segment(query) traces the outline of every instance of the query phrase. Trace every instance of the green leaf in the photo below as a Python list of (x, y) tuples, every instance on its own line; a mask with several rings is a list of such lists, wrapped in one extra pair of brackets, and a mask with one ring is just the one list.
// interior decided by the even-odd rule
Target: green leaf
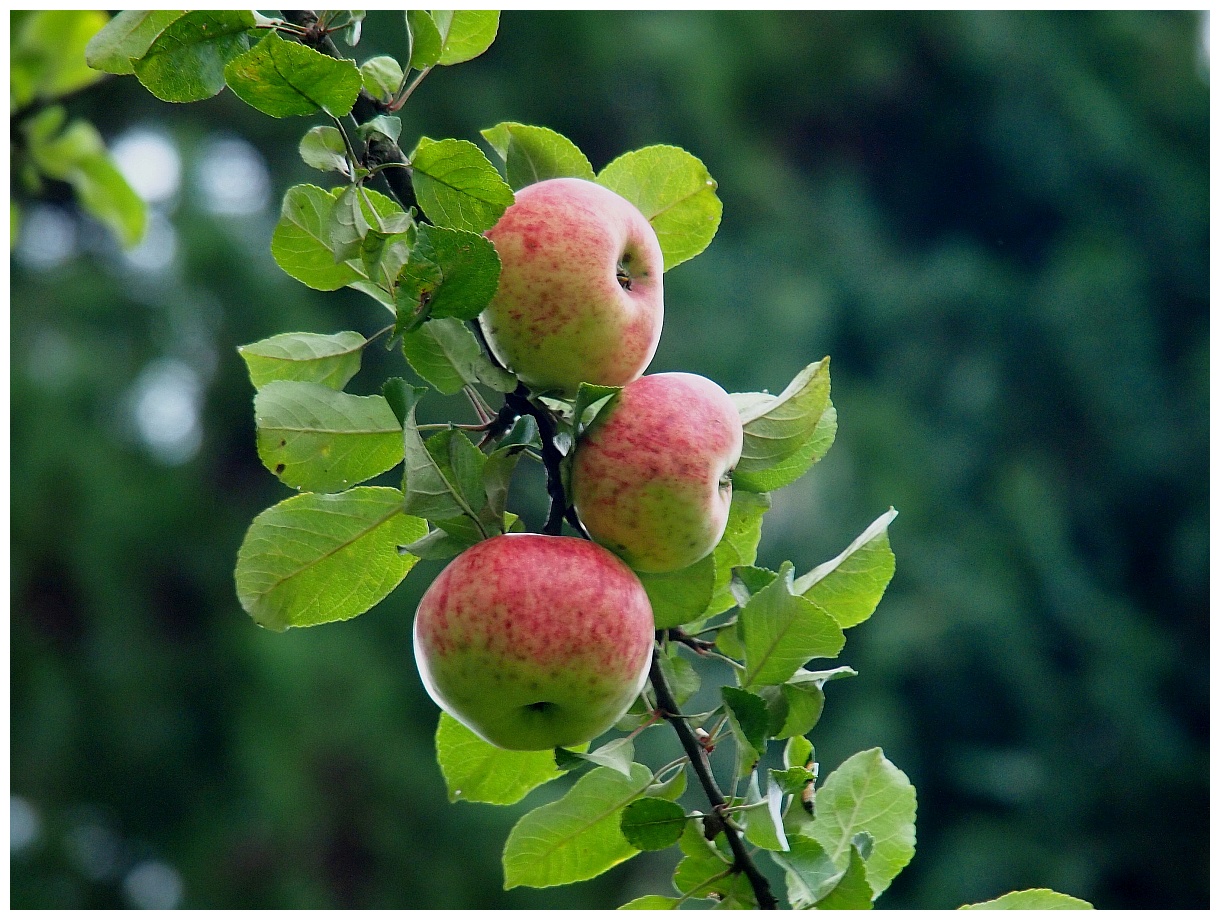
[(513, 201), (512, 191), (479, 148), (469, 141), (451, 139), (436, 141), (423, 137), (410, 157), (413, 187), (420, 205), (426, 215), (435, 225), (481, 233), (490, 229)]
[(529, 126), (513, 122), (503, 122), (481, 132), (483, 136), (503, 160), (509, 185), (515, 190), (543, 180), (562, 177), (575, 177), (592, 181), (596, 176), (587, 158), (572, 141), (549, 128)]
[(363, 348), (367, 343), (364, 336), (355, 332), (341, 332), (333, 335), (325, 335), (310, 333), (284, 333), (237, 348), (247, 366), (252, 384), (258, 389), (273, 381), (286, 380), (316, 383), (340, 391), (360, 368)]
[(807, 600), (792, 593), (792, 563), (784, 563), (778, 577), (768, 586), (754, 595), (740, 613), (741, 634), (746, 654), (746, 669), (741, 678), (742, 686), (746, 688), (785, 683), (807, 660), (816, 657), (836, 657), (841, 650), (845, 641), (842, 631), (830, 616)]
[(404, 331), (428, 318), (453, 318), (461, 320), (474, 320), (490, 302), (496, 291), (500, 270), (500, 259), (491, 241), (479, 234), (467, 231), (420, 225), (415, 244), (397, 279), (398, 331)]
[[(410, 402), (407, 408), (407, 419), (402, 429), (405, 457), (405, 511), (439, 522), (464, 516), (477, 521), (476, 509), (469, 504), (466, 496), (476, 479), (481, 485), (481, 478), (472, 468), (479, 464), (461, 444), (465, 437), (459, 437), (456, 443), (451, 435), (442, 442), (438, 441), (429, 448), (421, 438), (415, 419), (415, 409), (419, 398), (427, 391), (422, 388), (410, 388)], [(476, 452), (476, 448), (466, 440), (465, 445)]]
[(678, 842), (683, 833), (687, 819), (683, 808), (674, 802), (659, 798), (644, 797), (636, 800), (627, 806), (622, 813), (621, 828), (623, 835), (630, 844), (640, 850), (658, 850), (665, 849)]
[(675, 897), (655, 895), (647, 895), (635, 899), (617, 908), (617, 910), (667, 910), (676, 909), (680, 899)]
[(448, 428), (428, 438), (424, 444), (437, 468), (452, 486), (455, 493), (469, 509), (477, 514), (486, 503), (483, 476), (483, 469), (487, 458), (467, 437), (461, 430)]
[(354, 47), (358, 45), (360, 40), (362, 30), (362, 26), (365, 16), (365, 11), (361, 10), (347, 10), (347, 23), (342, 32), (344, 40), (349, 46)]
[(11, 112), (36, 98), (46, 100), (55, 99), (86, 87), (101, 79), (101, 74), (88, 66), (85, 58), (86, 48), (94, 36), (107, 25), (107, 13), (91, 10), (31, 10), (17, 23), (10, 13), (10, 24), (14, 29), (10, 36), (11, 72), (14, 84), (11, 88)]
[(575, 399), (572, 405), (572, 421), (574, 434), (578, 436), (588, 431), (602, 415), (612, 409), (622, 388), (618, 386), (600, 385), (583, 382), (579, 384)]
[(849, 862), (846, 870), (833, 889), (817, 902), (816, 907), (820, 910), (864, 910), (871, 909), (874, 895), (867, 878), (865, 861), (857, 847), (852, 845), (849, 852)]
[(679, 845), (686, 856), (676, 866), (673, 878), (675, 889), (685, 896), (706, 898), (715, 896), (720, 900), (720, 907), (757, 906), (748, 880), (743, 873), (734, 873), (729, 865), (712, 844), (704, 839), (700, 821), (688, 821)]
[(660, 629), (680, 626), (694, 621), (703, 616), (712, 598), (715, 579), (714, 555), (710, 554), (699, 561), (683, 569), (665, 573), (637, 573), (651, 602), (656, 628)]
[(698, 691), (701, 681), (698, 671), (680, 654), (677, 644), (670, 644), (659, 660), (662, 673), (677, 703), (680, 707)]
[(828, 404), (810, 438), (789, 457), (764, 470), (746, 471), (733, 470), (734, 488), (755, 492), (766, 492), (778, 490), (795, 482), (826, 454), (833, 443), (837, 429), (837, 412), (833, 405)]
[(569, 792), (556, 802), (542, 806), (525, 815), (512, 830), (506, 842), (503, 857), (506, 889), (522, 886), (545, 887), (567, 884), (592, 878), (637, 854), (638, 850), (625, 839), (620, 829), (620, 815), (625, 807), (640, 796), (651, 780), (651, 770), (638, 764), (632, 767), (630, 779), (609, 768), (598, 767), (579, 779)]
[(336, 290), (361, 279), (364, 275), (349, 264), (335, 259), (335, 251), (330, 240), (329, 225), (338, 195), (312, 185), (298, 185), (288, 190), (283, 201), (280, 219), (273, 233), (271, 247), (274, 260), (290, 276), (312, 288), (319, 290)]
[(721, 691), (732, 730), (739, 743), (753, 750), (755, 754), (752, 761), (756, 761), (766, 752), (768, 719), (765, 701), (758, 695), (736, 687), (722, 686)]
[[(299, 185), (289, 189), (284, 198), (281, 215), (272, 237), (272, 255), (286, 273), (310, 287), (319, 290), (336, 290), (344, 286), (352, 286), (382, 302), (392, 303), (390, 296), (368, 280), (362, 261), (362, 252), (355, 246), (357, 261), (336, 261), (331, 221), (338, 199), (348, 187), (327, 191), (311, 185)], [(360, 202), (365, 223), (384, 229), (395, 229), (407, 219), (402, 209), (387, 197), (366, 188)], [(406, 234), (396, 233), (385, 241), (379, 260), (383, 272), (396, 272), (405, 258), (402, 241)], [(354, 209), (347, 214), (347, 220), (356, 221)]]
[(350, 185), (345, 187), (336, 200), (325, 229), (333, 259), (336, 263), (358, 258), (363, 262), (362, 254), (364, 237), (369, 233), (370, 225), (361, 200), (360, 185)]
[(274, 117), (309, 115), (322, 110), (337, 118), (349, 114), (362, 86), (360, 71), (352, 61), (334, 58), (294, 41), (284, 41), (275, 31), (271, 31), (253, 48), (229, 61), (224, 72), (225, 81), (238, 97), (259, 111)]
[(516, 387), (516, 378), (508, 372), (493, 364), (481, 347), (473, 332), (459, 320), (450, 318), (430, 320), (417, 330), (402, 334), (402, 347), (407, 361), (416, 373), (443, 394), (450, 395), (457, 393), (468, 383), (482, 383), (501, 393), (512, 392)]
[(742, 565), (733, 568), (730, 584), (730, 589), (739, 607), (744, 607), (754, 595), (769, 585), (778, 577), (777, 573), (762, 567)]
[(895, 571), (895, 558), (889, 544), (887, 528), (898, 513), (892, 508), (874, 522), (837, 557), (819, 566), (795, 581), (794, 590), (828, 613), (845, 629), (867, 620), (875, 610)]
[(686, 790), (687, 784), (686, 767), (684, 763), (669, 779), (654, 783), (647, 787), (645, 794), (654, 797), (666, 799), (670, 801), (677, 801)]
[(144, 237), (147, 217), (145, 205), (107, 154), (102, 153), (81, 160), (65, 178), (73, 187), (83, 208), (115, 233), (124, 247), (132, 248)]
[(185, 14), (185, 10), (166, 10), (148, 11), (126, 10), (118, 13), (98, 32), (90, 39), (85, 49), (85, 62), (92, 68), (114, 74), (134, 74), (133, 61), (142, 58), (158, 35), (174, 22)]
[(302, 159), (308, 166), (323, 171), (338, 171), (346, 176), (351, 174), (347, 156), (347, 148), (341, 132), (335, 127), (327, 125), (313, 127), (304, 135), (299, 145), (299, 152)]
[(848, 868), (852, 838), (863, 830), (874, 839), (873, 851), (865, 863), (869, 883), (875, 894), (881, 894), (913, 856), (915, 847), (916, 792), (906, 775), (886, 759), (879, 747), (853, 755), (826, 778), (815, 797), (815, 815), (811, 833), (841, 869)]
[(1048, 889), (1030, 889), (1006, 894), (998, 898), (985, 902), (961, 906), (960, 910), (1050, 910), (1063, 909), (1070, 910), (1093, 909), (1093, 905), (1086, 901)]
[(230, 61), (248, 50), (251, 43), (250, 32), (256, 24), (251, 11), (216, 11), (206, 10), (187, 13), (167, 26), (154, 40), (143, 57), (133, 63), (135, 74), (143, 85), (159, 99), (170, 102), (194, 102), (217, 95), (225, 87), (225, 68)]
[(392, 488), (360, 487), (335, 495), (305, 493), (290, 498), (259, 514), (253, 521), (238, 552), (235, 579), (240, 603), (259, 625), (276, 630), (347, 620), (375, 606), (397, 586), (418, 560), (414, 556), (398, 554), (396, 547), (416, 540), (427, 529), (424, 521), (402, 514), (402, 493)]
[(373, 135), (378, 134), (383, 136), (393, 143), (397, 143), (401, 133), (401, 117), (388, 115), (380, 115), (357, 126), (357, 134), (367, 143)]
[(381, 55), (367, 60), (359, 67), (364, 89), (373, 97), (383, 102), (387, 102), (394, 96), (402, 82), (403, 76), (402, 67), (396, 59), (390, 56)]
[(503, 521), (506, 510), (507, 499), (513, 473), (524, 451), (522, 445), (503, 445), (488, 455), (483, 467), (483, 485), (486, 498), (486, 509), (492, 521), (497, 523), (498, 528), (503, 532)]
[(812, 760), (813, 752), (812, 743), (806, 738), (802, 736), (795, 736), (787, 740), (783, 756), (783, 762), (786, 768), (797, 767), (804, 767)]
[(663, 253), (665, 272), (701, 253), (714, 237), (721, 219), (722, 205), (716, 194), (716, 184), (701, 161), (691, 154), (677, 147), (657, 145), (624, 154), (606, 166), (597, 177), (598, 182), (630, 201), (643, 213), (655, 230)]
[(796, 454), (813, 437), (829, 404), (830, 385), (829, 358), (808, 366), (797, 375), (780, 395), (772, 397), (765, 394), (732, 394), (738, 406), (745, 433), (741, 458), (733, 473), (734, 485), (741, 479), (743, 489), (752, 486), (749, 474), (767, 471)]
[(786, 853), (771, 852), (771, 859), (784, 870), (788, 902), (794, 909), (808, 909), (829, 893), (843, 876), (845, 870), (838, 867), (817, 841), (801, 835), (792, 835), (788, 837), (789, 849)]
[(825, 700), (823, 686), (826, 680), (857, 675), (851, 667), (841, 667), (832, 670), (815, 672), (800, 669), (786, 682), (778, 687), (765, 688), (764, 695), (777, 692), (784, 701), (784, 717), (780, 726), (774, 733), (774, 738), (783, 739), (806, 734), (817, 724), (823, 709)]
[(734, 491), (733, 495), (725, 531), (713, 554), (715, 569), (715, 584), (713, 598), (707, 609), (708, 616), (720, 613), (736, 605), (730, 589), (733, 567), (753, 564), (756, 558), (763, 517), (772, 504), (769, 495)]
[(409, 67), (418, 70), (423, 70), (435, 65), (439, 60), (442, 50), (442, 37), (436, 23), (426, 10), (411, 10), (406, 12), (406, 22), (411, 44)]
[(748, 841), (761, 848), (772, 851), (788, 851), (789, 845), (783, 826), (782, 811), (783, 791), (769, 773), (767, 779), (767, 794), (764, 799), (759, 792), (759, 774), (752, 772), (747, 793), (747, 805), (756, 805), (743, 812), (745, 835)]
[(800, 796), (808, 786), (815, 781), (815, 773), (803, 766), (790, 766), (782, 770), (771, 769), (768, 773), (783, 794)]
[(438, 11), (432, 10), (431, 15), (441, 39), (441, 50), (436, 63), (443, 66), (466, 62), (484, 53), (494, 41), (498, 30), (499, 12), (491, 10)]
[(337, 492), (389, 470), (403, 460), (402, 428), (386, 400), (381, 395), (362, 397), (339, 392), (319, 383), (279, 380), (266, 383), (256, 394), (254, 404), (259, 456), (265, 466), (287, 485), (297, 489), (320, 492)]
[(72, 185), (83, 208), (114, 231), (126, 248), (135, 245), (143, 235), (146, 224), (146, 210), (143, 202), (131, 188), (109, 157), (100, 134), (92, 124), (77, 118), (64, 128), (65, 110), (59, 106), (52, 106), (22, 123), (21, 129), (26, 136), (30, 155), (37, 168), (46, 176), (64, 181)]
[(555, 749), (556, 760), (562, 768), (566, 764), (559, 760), (561, 756), (570, 763), (569, 769), (578, 765), (580, 761), (591, 763), (612, 769), (629, 778), (632, 774), (634, 755), (634, 745), (631, 737), (623, 737), (614, 740), (596, 750), (585, 753), (562, 748)]
[(452, 558), (484, 539), (484, 535), (469, 518), (463, 517), (434, 522), (437, 526), (420, 539), (400, 548), (400, 551), (409, 553), (425, 560), (444, 560)]
[(489, 744), (446, 713), (442, 711), (435, 736), (437, 760), (445, 780), (450, 803), (461, 800), (499, 805), (512, 805), (519, 801), (532, 790), (562, 775), (550, 751), (510, 751)]

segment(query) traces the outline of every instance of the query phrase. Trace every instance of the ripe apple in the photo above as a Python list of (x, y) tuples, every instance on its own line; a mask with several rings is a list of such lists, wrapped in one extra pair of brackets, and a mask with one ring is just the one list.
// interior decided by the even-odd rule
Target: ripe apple
[(595, 738), (620, 719), (640, 693), (648, 675), (654, 636), (652, 608), (641, 582), (622, 561), (592, 542), (572, 537), (509, 533), (478, 543), (451, 561), (423, 594), (414, 623), (415, 656), (423, 684), (435, 703), (488, 742), (512, 750), (537, 750), (578, 744)]
[(637, 571), (652, 573), (674, 571), (695, 563), (716, 547), (725, 529), (731, 501), (731, 471), (739, 460), (743, 445), (743, 430), (736, 405), (721, 387), (705, 377), (687, 373), (662, 373), (643, 377), (623, 387), (616, 404), (603, 412), (576, 445), (571, 472), (573, 500), (577, 513), (593, 539), (615, 552)]
[(663, 318), (663, 258), (656, 233), (642, 213), (626, 199), (594, 182), (573, 178), (555, 178), (519, 189), (514, 202), (486, 234), (497, 250), (502, 266), (497, 292), (479, 320), (493, 355), (535, 391), (552, 390), (571, 397), (581, 382), (621, 386), (639, 377), (652, 359), (660, 337)]

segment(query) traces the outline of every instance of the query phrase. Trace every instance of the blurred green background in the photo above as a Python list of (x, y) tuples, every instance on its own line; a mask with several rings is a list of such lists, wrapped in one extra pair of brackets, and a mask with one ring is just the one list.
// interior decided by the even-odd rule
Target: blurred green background
[[(1199, 13), (505, 13), (493, 48), (476, 62), (433, 72), (407, 107), (403, 137), (468, 137), (503, 119), (550, 126), (575, 140), (598, 169), (619, 153), (651, 143), (679, 144), (702, 158), (719, 182), (725, 217), (713, 246), (666, 277), (667, 326), (652, 369), (703, 372), (732, 391), (782, 388), (804, 364), (830, 354), (840, 426), (835, 448), (804, 480), (774, 495), (759, 561), (808, 568), (834, 555), (892, 503), (897, 574), (875, 617), (851, 632), (843, 657), (861, 676), (831, 685), (826, 713), (812, 735), (824, 773), (856, 751), (879, 744), (919, 789), (918, 852), (880, 905), (947, 908), (1024, 887), (1052, 886), (1108, 908), (1200, 908), (1208, 905), (1208, 508), (1209, 100), (1206, 22)], [(252, 516), (288, 495), (256, 458), (249, 383), (235, 347), (281, 331), (377, 330), (384, 309), (356, 292), (314, 293), (286, 277), (268, 254), (280, 196), (292, 183), (325, 181), (298, 161), (295, 144), (315, 119), (270, 120), (228, 94), (186, 107), (159, 103), (128, 76), (105, 81), (72, 99), (69, 110), (96, 122), (154, 211), (147, 242), (126, 255), (55, 186), (35, 201), (14, 184), (23, 219), (11, 259), (11, 903), (13, 907), (370, 908), (611, 907), (639, 894), (666, 892), (674, 853), (641, 855), (598, 880), (562, 889), (501, 891), (500, 847), (518, 815), (555, 795), (546, 788), (510, 810), (447, 801), (431, 745), (437, 711), (420, 686), (409, 645), (413, 607), (437, 566), (421, 564), (386, 602), (353, 622), (277, 635), (258, 629), (238, 605), (231, 580), (235, 553)], [(358, 58), (405, 50), (401, 14), (369, 13)], [(353, 392), (368, 392), (405, 366), (396, 354), (373, 348)], [(520, 507), (537, 518), (536, 482), (522, 481)]]

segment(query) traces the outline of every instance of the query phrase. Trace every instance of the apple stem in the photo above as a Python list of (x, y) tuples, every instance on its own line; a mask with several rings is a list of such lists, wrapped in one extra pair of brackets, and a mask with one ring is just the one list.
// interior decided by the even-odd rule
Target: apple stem
[[(657, 699), (658, 707), (664, 717), (673, 727), (716, 816), (721, 816), (727, 807), (727, 802), (712, 773), (706, 753), (680, 711), (661, 669), (659, 655), (659, 647), (655, 647), (649, 676)], [(769, 882), (753, 862), (738, 832), (725, 822), (725, 835), (734, 856), (733, 870), (745, 874), (751, 885), (761, 909), (778, 909), (778, 903), (770, 888)], [(663, 639), (665, 631), (658, 631), (658, 639)]]

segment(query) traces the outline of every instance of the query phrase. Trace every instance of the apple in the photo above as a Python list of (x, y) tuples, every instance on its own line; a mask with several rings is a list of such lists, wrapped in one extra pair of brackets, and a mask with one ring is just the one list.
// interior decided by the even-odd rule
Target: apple
[(491, 744), (513, 750), (538, 750), (579, 744), (597, 737), (619, 720), (641, 692), (649, 673), (655, 626), (650, 602), (640, 580), (622, 561), (595, 543), (573, 537), (518, 533), (497, 536), (472, 546), (449, 563), (423, 594), (414, 623), (415, 656), (424, 687), (439, 706)]
[(503, 264), (496, 293), (478, 319), (493, 355), (536, 392), (551, 391), (570, 398), (581, 383), (621, 386), (641, 376), (656, 351), (663, 323), (663, 258), (656, 233), (642, 213), (623, 197), (593, 182), (574, 178), (554, 178), (526, 186), (516, 193), (515, 201), (487, 233)]
[(577, 514), (594, 540), (618, 554), (636, 571), (651, 573), (674, 571), (697, 562), (714, 549), (725, 529), (732, 495), (729, 474), (740, 459), (744, 434), (736, 405), (721, 387), (705, 377), (688, 373), (661, 373), (642, 377), (622, 388), (616, 403), (601, 414), (576, 445), (571, 470), (572, 495)]

